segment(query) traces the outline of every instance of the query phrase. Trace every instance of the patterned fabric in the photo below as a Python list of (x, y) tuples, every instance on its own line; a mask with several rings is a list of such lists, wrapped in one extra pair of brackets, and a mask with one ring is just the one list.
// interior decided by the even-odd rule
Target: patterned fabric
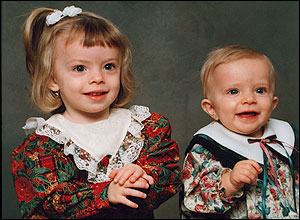
[[(263, 178), (262, 174), (259, 174), (258, 179), (255, 184), (247, 184), (233, 196), (224, 197), (225, 188), (220, 188), (221, 175), (231, 170), (237, 161), (248, 159), (222, 146), (206, 135), (196, 135), (191, 142), (191, 151), (187, 153), (184, 161), (183, 172), (183, 189), (180, 193), (181, 218), (211, 218), (218, 219), (222, 218), (231, 219), (260, 219), (263, 217), (262, 208), (262, 200)], [(299, 169), (298, 152), (296, 157), (292, 155), (294, 166), (296, 183), (295, 190), (295, 198), (293, 191), (293, 184), (291, 172), (287, 159), (275, 151), (268, 149), (272, 162), (275, 166), (275, 170), (278, 178), (279, 186), (279, 190), (276, 186), (275, 181), (270, 165), (268, 163), (267, 180), (266, 217), (272, 219), (276, 218), (299, 219)], [(296, 201), (297, 211), (294, 206), (294, 198)]]
[[(16, 192), (21, 213), (23, 218), (122, 218), (153, 218), (153, 209), (158, 208), (160, 204), (167, 200), (179, 191), (181, 184), (181, 177), (180, 168), (178, 164), (179, 158), (179, 150), (176, 141), (171, 140), (171, 128), (168, 119), (156, 113), (152, 113), (150, 117), (143, 121), (144, 127), (142, 131), (142, 137), (144, 140), (144, 145), (138, 159), (134, 162), (141, 166), (147, 173), (153, 177), (154, 183), (147, 191), (148, 195), (146, 199), (131, 198), (139, 204), (139, 209), (134, 209), (121, 204), (117, 205), (109, 203), (107, 195), (108, 187), (111, 181), (106, 181), (98, 183), (91, 183), (87, 181), (87, 172), (77, 168), (72, 155), (65, 156), (64, 151), (64, 145), (56, 142), (47, 136), (39, 135), (35, 133), (28, 135), (23, 141), (23, 143), (12, 152), (11, 161), (11, 166)], [(101, 164), (105, 166), (109, 157), (102, 160)]]
[[(29, 134), (34, 132), (39, 135), (46, 136), (60, 144), (64, 144), (64, 154), (67, 155), (71, 154), (76, 165), (79, 170), (86, 170), (88, 174), (87, 178), (89, 182), (96, 183), (107, 181), (110, 181), (109, 175), (112, 170), (121, 168), (125, 165), (136, 161), (144, 145), (144, 141), (141, 135), (144, 125), (142, 122), (150, 116), (149, 107), (134, 105), (128, 109), (130, 110), (120, 108), (113, 108), (109, 117), (110, 118), (104, 121), (100, 121), (86, 125), (72, 125), (65, 127), (64, 123), (70, 123), (60, 114), (52, 115), (46, 122), (43, 118), (37, 117), (32, 117), (26, 120), (26, 124), (23, 128), (26, 134)], [(123, 127), (124, 136), (120, 137), (116, 137), (116, 139), (124, 139), (117, 144), (116, 140), (112, 140), (115, 135), (123, 135), (119, 133), (115, 133), (114, 129), (118, 130), (117, 126)], [(127, 116), (130, 122), (129, 126), (123, 123)], [(101, 152), (101, 156), (97, 155), (97, 152)], [(83, 135), (87, 137), (91, 136), (90, 139), (83, 137)], [(112, 149), (108, 149), (110, 143)], [(103, 149), (95, 149), (95, 147), (101, 148)], [(83, 139), (78, 140), (79, 136)], [(89, 148), (90, 144), (94, 147)], [(124, 115), (124, 109), (127, 114)], [(106, 138), (102, 138), (106, 135)], [(82, 145), (86, 143), (83, 147)]]

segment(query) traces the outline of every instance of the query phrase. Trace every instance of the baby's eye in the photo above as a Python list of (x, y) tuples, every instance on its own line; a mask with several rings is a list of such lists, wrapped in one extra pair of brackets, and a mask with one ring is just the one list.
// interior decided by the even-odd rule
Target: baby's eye
[(111, 70), (115, 68), (115, 65), (111, 63), (109, 63), (105, 65), (104, 68), (106, 70)]
[(73, 69), (78, 72), (83, 72), (85, 70), (84, 66), (80, 65), (78, 66), (77, 66)]
[(228, 93), (233, 95), (234, 94), (238, 94), (238, 90), (236, 89), (231, 89), (231, 91), (230, 89)]
[(258, 88), (256, 91), (256, 92), (261, 94), (265, 92), (265, 89), (261, 88)]

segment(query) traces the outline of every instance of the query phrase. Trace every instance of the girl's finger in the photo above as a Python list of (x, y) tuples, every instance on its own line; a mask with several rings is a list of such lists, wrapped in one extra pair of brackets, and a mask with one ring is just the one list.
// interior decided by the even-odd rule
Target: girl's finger
[(129, 179), (130, 182), (134, 183), (139, 177), (138, 176), (134, 174), (135, 175), (132, 175)]
[(120, 168), (122, 169), (118, 169), (117, 175), (114, 177), (114, 182), (117, 183), (118, 183), (119, 180), (123, 175), (125, 171), (124, 168)]
[(145, 179), (141, 178), (139, 178), (136, 182), (132, 183), (130, 181), (126, 181), (123, 186), (126, 188), (139, 188), (148, 189), (149, 187), (149, 185)]
[(146, 194), (138, 190), (132, 188), (128, 188), (124, 190), (124, 196), (130, 196), (144, 199), (148, 196)]
[(134, 170), (128, 169), (127, 169), (122, 173), (123, 174), (119, 176), (118, 181), (120, 185), (123, 185), (129, 177), (135, 173)]
[(133, 208), (138, 208), (138, 204), (137, 204), (126, 198), (126, 196), (122, 196), (119, 201), (120, 203), (130, 207)]
[(136, 180), (144, 175), (145, 171), (141, 170), (136, 170), (132, 175), (129, 180), (131, 181), (129, 182), (135, 182)]
[(153, 177), (149, 175), (148, 176), (145, 172), (144, 175), (142, 177), (147, 180), (150, 185), (152, 185), (154, 182)]
[(114, 179), (114, 178), (118, 172), (118, 170), (112, 170), (110, 174), (109, 173), (109, 178)]

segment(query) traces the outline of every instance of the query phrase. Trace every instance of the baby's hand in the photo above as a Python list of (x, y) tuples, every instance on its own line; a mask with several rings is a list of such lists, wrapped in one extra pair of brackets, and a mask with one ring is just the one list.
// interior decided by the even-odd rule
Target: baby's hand
[(222, 186), (226, 187), (226, 192), (225, 196), (231, 195), (235, 193), (243, 187), (246, 183), (250, 184), (256, 182), (259, 172), (260, 174), (263, 170), (257, 162), (253, 160), (250, 159), (248, 160), (239, 161), (239, 162), (235, 164), (232, 171), (228, 173), (225, 173), (222, 177)]
[(128, 180), (132, 183), (133, 183), (139, 179), (141, 177), (145, 179), (150, 185), (152, 185), (154, 181), (152, 177), (145, 172), (141, 167), (135, 164), (129, 163), (131, 164), (126, 164), (125, 166), (121, 168), (116, 170), (112, 170), (112, 171), (109, 176), (109, 178), (113, 179), (113, 182), (122, 185)]
[(129, 181), (127, 181), (122, 185), (113, 181), (110, 184), (108, 190), (108, 198), (111, 203), (116, 204), (123, 204), (128, 206), (132, 208), (138, 208), (138, 204), (135, 203), (127, 198), (127, 196), (130, 196), (144, 199), (148, 196), (146, 194), (134, 188), (147, 189), (149, 188), (149, 185), (145, 179), (141, 178), (140, 178), (133, 183)]

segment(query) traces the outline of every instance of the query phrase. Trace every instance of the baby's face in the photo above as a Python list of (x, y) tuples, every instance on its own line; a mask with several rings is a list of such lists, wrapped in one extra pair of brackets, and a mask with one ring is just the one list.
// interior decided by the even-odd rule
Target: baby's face
[(219, 65), (208, 79), (208, 99), (210, 100), (212, 107), (211, 111), (213, 112), (215, 120), (219, 120), (225, 127), (234, 132), (258, 138), (262, 136), (262, 127), (266, 124), (278, 102), (278, 98), (274, 97), (274, 93), (271, 89), (270, 71), (266, 60), (261, 58), (255, 59), (242, 59), (228, 63)]

